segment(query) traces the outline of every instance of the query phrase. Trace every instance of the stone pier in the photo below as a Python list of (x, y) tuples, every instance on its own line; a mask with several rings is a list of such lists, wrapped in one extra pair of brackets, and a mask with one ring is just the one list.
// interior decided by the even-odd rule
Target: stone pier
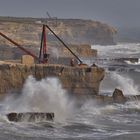
[(81, 94), (87, 94), (98, 95), (100, 83), (103, 80), (104, 76), (104, 70), (103, 68), (95, 67), (90, 67), (86, 66), (82, 67), (76, 66), (78, 67), (73, 67), (69, 66), (53, 64), (42, 64), (26, 65), (18, 63), (17, 64), (13, 63), (8, 63), (1, 62), (0, 65), (0, 94), (4, 94), (15, 90), (21, 90), (25, 81), (29, 75), (33, 75), (37, 80), (41, 80), (42, 78), (51, 77), (56, 77), (61, 81), (62, 85), (63, 88), (68, 90), (69, 93), (80, 95)]

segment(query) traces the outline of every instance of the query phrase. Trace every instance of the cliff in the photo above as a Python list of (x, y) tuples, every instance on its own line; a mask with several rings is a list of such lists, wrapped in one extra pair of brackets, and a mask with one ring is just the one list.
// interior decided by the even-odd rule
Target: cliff
[[(37, 55), (39, 54), (40, 40), (41, 36), (42, 26), (37, 24), (30, 23), (18, 22), (1, 21), (0, 24), (0, 31), (5, 34), (13, 40), (25, 47), (27, 49), (33, 52)], [(65, 57), (69, 58), (73, 57), (69, 51), (53, 36), (48, 32), (47, 33), (47, 41), (48, 53), (52, 54), (51, 55), (51, 57), (63, 58)], [(0, 36), (0, 58), (1, 60), (10, 59), (19, 59), (21, 55), (25, 54), (25, 53), (21, 51), (12, 44), (7, 41), (7, 40)], [(91, 49), (91, 46), (86, 44), (74, 44), (76, 45), (69, 43), (71, 44), (67, 44), (72, 51), (76, 54), (81, 57), (96, 57), (97, 55), (97, 51), (93, 49)]]
[(33, 75), (37, 80), (48, 77), (54, 77), (54, 76), (58, 78), (61, 82), (64, 89), (68, 89), (66, 90), (70, 92), (69, 93), (76, 95), (83, 95), (81, 94), (90, 95), (97, 95), (99, 91), (100, 82), (101, 82), (104, 76), (104, 69), (96, 67), (86, 67), (88, 66), (82, 67), (73, 67), (61, 65), (54, 65), (50, 64), (46, 65), (41, 64), (31, 65), (26, 65), (18, 63), (10, 63), (1, 61), (0, 64), (0, 80), (1, 78), (0, 87), (0, 94), (5, 94), (3, 93), (11, 92), (16, 90), (20, 91), (25, 81), (29, 75)]
[[(8, 34), (10, 37), (15, 38), (16, 41), (20, 42), (24, 45), (34, 46), (38, 46), (39, 45), (39, 41), (41, 28), (40, 23), (46, 23), (54, 30), (56, 34), (62, 38), (65, 42), (73, 44), (95, 44), (108, 45), (113, 44), (115, 43), (113, 37), (116, 33), (116, 29), (106, 24), (96, 21), (89, 20), (73, 19), (45, 19), (25, 18), (18, 18), (4, 17), (0, 17), (0, 31)], [(52, 34), (48, 32), (48, 41), (52, 41), (55, 42), (56, 40), (52, 35)], [(5, 44), (5, 41), (1, 41), (1, 44)]]
[[(116, 29), (106, 24), (102, 23), (98, 21), (86, 20), (77, 20), (71, 19), (73, 20), (63, 20), (57, 23), (58, 26), (57, 26), (55, 30), (56, 30), (58, 35), (59, 35), (63, 38), (68, 42), (71, 42), (75, 44), (79, 43), (80, 44), (93, 44), (106, 45), (110, 45), (115, 44), (114, 40), (114, 36), (117, 32)], [(61, 29), (62, 27), (62, 30), (58, 30)]]

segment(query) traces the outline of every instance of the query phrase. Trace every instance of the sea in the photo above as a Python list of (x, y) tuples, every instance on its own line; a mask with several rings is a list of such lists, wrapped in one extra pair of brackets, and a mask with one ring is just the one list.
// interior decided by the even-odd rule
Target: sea
[[(94, 100), (90, 99), (85, 101), (81, 106), (77, 107), (75, 102), (77, 101), (73, 98), (72, 99), (67, 96), (67, 91), (62, 88), (61, 82), (57, 78), (53, 77), (45, 78), (40, 81), (36, 81), (36, 80), (33, 76), (29, 76), (26, 80), (23, 87), (21, 93), (9, 94), (0, 101), (0, 140), (140, 140), (140, 101), (136, 100), (131, 100), (123, 104), (116, 104), (118, 103), (101, 105), (97, 104)], [(82, 58), (87, 65), (92, 65), (94, 63), (100, 67), (102, 67), (106, 70), (104, 80), (101, 82), (99, 94), (111, 96), (115, 88), (118, 88), (122, 90), (125, 96), (130, 95), (140, 95), (140, 43), (119, 43), (116, 45), (108, 46), (92, 45), (91, 47), (98, 50), (98, 54), (97, 58)], [(21, 122), (10, 122), (7, 118), (5, 114), (10, 112), (54, 112), (55, 116), (54, 121), (48, 121), (41, 119), (37, 119), (33, 122), (29, 122), (26, 118)], [(135, 57), (137, 61), (130, 61), (134, 59)]]

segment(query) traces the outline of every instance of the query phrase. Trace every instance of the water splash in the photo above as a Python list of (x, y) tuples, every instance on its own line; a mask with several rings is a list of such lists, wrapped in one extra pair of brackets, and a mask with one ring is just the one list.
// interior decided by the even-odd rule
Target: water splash
[(123, 91), (124, 95), (138, 95), (139, 93), (138, 87), (135, 85), (133, 80), (128, 77), (127, 77), (123, 75), (117, 74), (119, 73), (113, 72), (115, 73), (109, 73), (111, 74), (111, 78), (116, 81), (114, 82), (117, 82), (118, 86), (117, 88), (121, 89)]
[(93, 49), (97, 49), (98, 51), (98, 56), (106, 58), (124, 58), (137, 57), (135, 58), (139, 57), (140, 51), (139, 47), (140, 45), (139, 43), (119, 43), (116, 45), (103, 46), (97, 45), (92, 45), (91, 48)]
[(140, 65), (140, 59), (139, 57), (138, 62), (124, 61), (128, 64), (131, 65)]
[(49, 50), (51, 55), (51, 56), (56, 57), (57, 59), (61, 56), (60, 55), (58, 48), (52, 47), (51, 46)]
[(23, 87), (22, 94), (14, 95), (8, 95), (2, 103), (2, 111), (9, 112), (15, 111), (18, 112), (54, 112), (56, 121), (62, 121), (64, 120), (71, 114), (72, 110), (73, 102), (71, 101), (69, 101), (66, 91), (62, 88), (60, 81), (56, 78), (50, 78), (42, 79), (41, 81), (37, 81), (33, 76), (29, 76), (26, 81)]

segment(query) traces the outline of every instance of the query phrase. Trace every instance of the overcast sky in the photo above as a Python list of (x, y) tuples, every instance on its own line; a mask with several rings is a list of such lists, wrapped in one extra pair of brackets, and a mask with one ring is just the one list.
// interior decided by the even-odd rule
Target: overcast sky
[(52, 17), (65, 18), (79, 18), (97, 20), (119, 27), (120, 26), (140, 26), (140, 0), (0, 0), (0, 16), (8, 16), (29, 17), (47, 17), (46, 12), (48, 11)]

